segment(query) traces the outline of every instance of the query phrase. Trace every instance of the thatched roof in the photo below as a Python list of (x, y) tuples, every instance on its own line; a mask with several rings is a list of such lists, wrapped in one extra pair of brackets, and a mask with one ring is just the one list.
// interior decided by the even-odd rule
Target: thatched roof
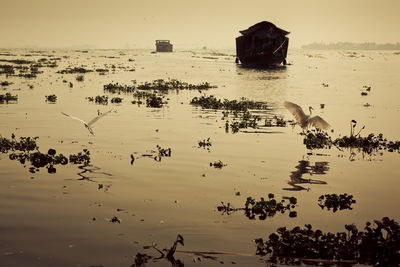
[(262, 21), (252, 26), (245, 30), (239, 31), (241, 34), (245, 35), (249, 35), (259, 30), (268, 30), (272, 29), (277, 32), (283, 35), (286, 35), (290, 33), (286, 31), (277, 27), (272, 23), (267, 21)]

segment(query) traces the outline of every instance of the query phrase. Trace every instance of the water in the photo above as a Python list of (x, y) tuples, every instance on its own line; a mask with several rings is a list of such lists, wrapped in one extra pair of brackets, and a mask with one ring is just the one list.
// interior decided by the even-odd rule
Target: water
[[(235, 65), (232, 51), (217, 55), (204, 51), (180, 51), (164, 54), (152, 54), (148, 51), (136, 50), (52, 51), (6, 50), (15, 56), (1, 56), (0, 59), (17, 59), (37, 60), (48, 55), (61, 58), (57, 68), (40, 68), (44, 72), (34, 79), (0, 76), (0, 81), (10, 81), (12, 85), (1, 88), (1, 93), (18, 94), (18, 103), (0, 104), (0, 133), (3, 137), (38, 136), (38, 143), (42, 153), (52, 148), (65, 155), (89, 149), (93, 166), (79, 168), (75, 165), (57, 166), (57, 174), (48, 174), (45, 168), (33, 174), (16, 161), (10, 161), (7, 154), (0, 154), (0, 264), (4, 266), (131, 266), (137, 252), (158, 255), (154, 250), (145, 250), (141, 247), (156, 242), (159, 248), (169, 247), (179, 233), (185, 238), (184, 250), (203, 251), (221, 251), (255, 254), (254, 238), (266, 238), (280, 226), (292, 227), (308, 223), (325, 231), (344, 231), (344, 224), (354, 223), (362, 228), (365, 222), (386, 216), (399, 220), (398, 205), (400, 198), (398, 191), (400, 172), (396, 167), (400, 157), (398, 153), (383, 152), (371, 156), (358, 153), (352, 156), (349, 150), (340, 151), (335, 148), (311, 151), (304, 147), (299, 127), (262, 128), (266, 133), (226, 133), (221, 111), (204, 110), (188, 105), (191, 99), (204, 93), (218, 98), (239, 99), (243, 97), (256, 101), (267, 101), (273, 109), (267, 113), (291, 119), (291, 114), (282, 107), (283, 100), (293, 101), (306, 109), (309, 105), (335, 128), (331, 136), (349, 135), (351, 119), (358, 121), (356, 129), (365, 128), (360, 134), (382, 133), (390, 140), (399, 140), (399, 86), (400, 57), (389, 51), (362, 51), (353, 56), (341, 51), (311, 51), (293, 50), (288, 56), (289, 67), (272, 70), (249, 70)], [(173, 78), (192, 83), (208, 82), (219, 87), (204, 91), (173, 91), (168, 94), (168, 104), (159, 109), (131, 104), (132, 95), (118, 95), (125, 100), (121, 104), (97, 105), (88, 101), (85, 97), (103, 95), (103, 85), (109, 83), (132, 84), (133, 79), (139, 82)], [(286, 213), (262, 220), (250, 220), (240, 211), (229, 215), (216, 211), (222, 201), (242, 208), (248, 195), (254, 198), (266, 197), (268, 193), (274, 193), (276, 198), (293, 196), (298, 199), (297, 218), (289, 218)], [(216, 261), (208, 259), (195, 263), (192, 254), (176, 253), (175, 257), (185, 262), (185, 266), (219, 266), (221, 260), (229, 264), (233, 261), (242, 266), (265, 266), (257, 257), (222, 256)], [(353, 209), (335, 212), (323, 210), (316, 204), (320, 194), (351, 193), (357, 201)], [(112, 69), (107, 75), (86, 72), (83, 83), (75, 81), (76, 74), (59, 74), (55, 72), (67, 67), (84, 66), (89, 69), (104, 68)], [(88, 121), (97, 115), (97, 110), (106, 111), (112, 108), (116, 111), (98, 121), (94, 127), (95, 136), (91, 136), (81, 123), (60, 114), (64, 112)], [(155, 150), (157, 145), (171, 149), (172, 155), (158, 162), (142, 155)], [(209, 151), (198, 147), (198, 142), (209, 137), (212, 143)], [(45, 95), (57, 94), (56, 104), (45, 103)], [(208, 164), (220, 160), (227, 165), (221, 169), (212, 168)], [(360, 96), (364, 85), (372, 86), (368, 96)], [(168, 261), (159, 261), (150, 266), (169, 266)], [(108, 222), (116, 215), (122, 223)], [(131, 166), (131, 153), (137, 158)]]

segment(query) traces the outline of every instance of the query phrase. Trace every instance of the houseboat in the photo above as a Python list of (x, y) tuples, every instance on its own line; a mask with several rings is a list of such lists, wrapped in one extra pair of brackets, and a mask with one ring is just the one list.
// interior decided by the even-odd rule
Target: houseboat
[(277, 27), (273, 23), (266, 21), (262, 21), (252, 26), (245, 30), (239, 31), (242, 35), (236, 38), (236, 56), (237, 54), (236, 62), (249, 67), (261, 67), (281, 64), (286, 65), (286, 59), (289, 40), (286, 36), (290, 33)]
[(170, 42), (170, 40), (156, 40), (156, 51), (159, 52), (172, 52), (173, 50), (173, 46)]

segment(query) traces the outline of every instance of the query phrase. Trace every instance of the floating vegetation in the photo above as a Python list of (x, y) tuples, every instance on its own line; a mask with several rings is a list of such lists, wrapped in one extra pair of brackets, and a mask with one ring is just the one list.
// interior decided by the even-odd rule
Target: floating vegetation
[(305, 134), (304, 132), (305, 138), (304, 136), (303, 142), (307, 149), (314, 149), (331, 148), (332, 144), (332, 141), (330, 136), (325, 131), (317, 130), (308, 130)]
[(121, 219), (120, 219), (116, 216), (115, 216), (109, 220), (109, 222), (116, 223), (116, 222), (120, 224), (121, 223)]
[(108, 103), (108, 96), (104, 95), (101, 96), (99, 95), (95, 97), (87, 97), (86, 100), (87, 98), (89, 102), (95, 102), (96, 104), (107, 105)]
[[(56, 61), (49, 61), (45, 58), (41, 58), (38, 62), (20, 59), (16, 59), (10, 60), (0, 59), (0, 61), (16, 64), (14, 65), (3, 65), (5, 64), (0, 65), (0, 74), (4, 74), (7, 76), (12, 75), (17, 77), (28, 78), (28, 79), (37, 77), (37, 75), (43, 73), (43, 71), (40, 71), (39, 68), (48, 67), (56, 67), (57, 65)], [(18, 71), (18, 73), (15, 72)]]
[[(259, 124), (262, 122), (261, 113), (258, 113), (254, 115), (249, 110), (269, 110), (267, 103), (263, 102), (259, 102), (248, 100), (244, 98), (240, 100), (231, 100), (225, 99), (223, 100), (215, 98), (213, 95), (208, 96), (204, 96), (199, 97), (195, 97), (191, 100), (190, 104), (195, 106), (199, 106), (205, 109), (223, 110), (223, 115), (222, 120), (225, 120), (225, 131), (228, 132), (237, 133), (240, 129), (249, 128), (247, 127), (256, 128), (266, 126), (278, 126), (282, 127), (286, 126), (286, 122), (284, 120), (277, 117), (269, 118), (265, 118), (265, 125)], [(231, 120), (227, 120), (229, 117), (230, 114)]]
[(283, 118), (277, 117), (276, 115), (272, 118), (266, 118), (265, 121), (265, 126), (268, 127), (286, 127), (287, 123)]
[(149, 91), (135, 90), (133, 94), (133, 97), (137, 99), (132, 101), (132, 104), (143, 104), (143, 103), (142, 99), (146, 101), (146, 106), (148, 107), (157, 108), (161, 108), (163, 105), (168, 103), (163, 95), (157, 95), (156, 91)]
[(54, 94), (50, 95), (47, 95), (45, 96), (46, 102), (55, 103), (57, 99), (57, 96)]
[(2, 82), (0, 82), (0, 85), (3, 86), (8, 86), (14, 83), (6, 81), (4, 81)]
[(103, 74), (107, 72), (109, 72), (109, 70), (107, 69), (99, 69), (101, 68), (94, 70), (100, 74), (102, 74), (103, 72)]
[(6, 94), (0, 94), (0, 104), (3, 104), (5, 101), (8, 105), (9, 102), (14, 102), (18, 101), (18, 95), (10, 95), (12, 94), (7, 92)]
[(6, 62), (15, 64), (19, 65), (30, 64), (32, 64), (36, 62), (27, 60), (19, 59), (0, 59), (0, 62)]
[(364, 85), (363, 88), (364, 89), (369, 92), (370, 90), (371, 92), (371, 86)]
[(84, 76), (82, 75), (78, 75), (77, 77), (76, 75), (76, 79), (79, 83), (80, 82), (84, 81)]
[(236, 133), (239, 132), (240, 129), (251, 127), (252, 128), (256, 128), (257, 124), (256, 118), (252, 120), (250, 120), (243, 119), (240, 121), (234, 121), (230, 123), (228, 122), (230, 121), (226, 121), (226, 125), (225, 126), (226, 132), (229, 132), (229, 128), (230, 128), (232, 133)]
[(0, 152), (2, 153), (6, 153), (11, 150), (12, 151), (31, 151), (39, 149), (35, 141), (39, 138), (37, 137), (20, 137), (19, 141), (16, 140), (14, 134), (12, 134), (11, 139), (8, 139), (0, 136)]
[[(245, 216), (254, 221), (257, 215), (259, 220), (264, 220), (268, 217), (273, 217), (277, 213), (283, 214), (287, 211), (289, 211), (289, 217), (297, 217), (297, 212), (292, 210), (296, 207), (297, 201), (295, 197), (284, 198), (280, 201), (274, 200), (274, 194), (270, 193), (268, 195), (268, 201), (262, 198), (258, 201), (251, 197), (247, 197), (244, 208), (234, 208), (230, 203), (224, 204), (224, 202), (221, 202), (222, 205), (217, 207), (217, 210), (221, 212), (229, 215), (234, 212), (241, 210), (245, 210)], [(287, 199), (289, 203), (285, 203)]]
[(160, 108), (165, 104), (168, 102), (163, 101), (163, 97), (158, 96), (155, 94), (150, 94), (146, 99), (146, 106), (149, 107), (156, 108)]
[(111, 99), (111, 103), (121, 103), (123, 99), (123, 98), (118, 97), (114, 97)]
[(187, 89), (192, 90), (202, 90), (216, 87), (211, 85), (207, 82), (196, 84), (192, 84), (180, 81), (181, 80), (171, 79), (167, 81), (162, 79), (158, 79), (151, 82), (145, 82), (138, 85), (122, 85), (118, 83), (110, 83), (103, 86), (104, 91), (112, 93), (133, 93), (136, 89), (141, 90), (151, 90), (166, 91), (174, 89), (181, 90)]
[(208, 138), (201, 141), (198, 141), (198, 146), (199, 148), (203, 148), (209, 150), (209, 149), (212, 145), (211, 140), (210, 142), (210, 137), (208, 137)]
[[(160, 162), (161, 162), (162, 158), (165, 157), (171, 157), (172, 152), (171, 148), (162, 148), (161, 146), (157, 145), (156, 148), (156, 150), (152, 150), (147, 153), (141, 154), (141, 156), (136, 158), (137, 159), (141, 157), (153, 158), (155, 161)], [(131, 155), (131, 163), (132, 165), (135, 160), (135, 159), (134, 155), (132, 153)]]
[[(20, 137), (18, 141), (13, 133), (10, 139), (5, 138), (0, 136), (0, 153), (9, 153), (9, 159), (18, 161), (22, 164), (26, 165), (26, 162), (30, 162), (33, 167), (30, 167), (29, 170), (32, 174), (39, 170), (39, 168), (46, 167), (49, 173), (55, 173), (56, 169), (54, 166), (59, 164), (64, 165), (68, 164), (68, 159), (62, 154), (57, 154), (55, 149), (50, 148), (47, 153), (43, 153), (38, 150), (39, 148), (37, 145), (36, 141), (38, 137), (30, 138), (32, 137)], [(76, 155), (69, 155), (69, 162), (72, 164), (81, 164), (88, 165), (90, 162), (90, 152), (84, 148), (83, 152), (80, 152)]]
[(72, 68), (68, 68), (63, 70), (57, 71), (57, 73), (64, 74), (68, 74), (85, 73), (92, 72), (92, 70), (89, 70), (82, 67), (76, 67)]
[(332, 141), (331, 137), (325, 132), (317, 130), (307, 131), (305, 134), (304, 143), (308, 149), (331, 148), (331, 146), (334, 146), (341, 150), (344, 148), (356, 148), (365, 153), (371, 155), (375, 151), (381, 150), (385, 150), (389, 152), (393, 152), (397, 150), (399, 153), (400, 147), (400, 141), (388, 141), (381, 133), (377, 135), (373, 134), (372, 133), (365, 137), (360, 136), (361, 131), (366, 127), (364, 125), (356, 135), (355, 133), (355, 128), (357, 123), (354, 119), (350, 123), (350, 136), (345, 136), (337, 138)]
[(327, 208), (327, 210), (331, 210), (331, 208), (333, 212), (337, 212), (335, 211), (340, 210), (347, 209), (352, 210), (351, 204), (356, 203), (356, 200), (354, 200), (352, 195), (348, 195), (346, 192), (345, 194), (341, 194), (339, 195), (335, 194), (331, 194), (321, 195), (318, 199), (318, 204), (321, 208), (322, 209)]
[(135, 86), (121, 85), (118, 82), (114, 84), (110, 83), (103, 86), (103, 90), (106, 92), (113, 93), (113, 94), (118, 93), (130, 93), (134, 92), (136, 88)]
[(90, 163), (90, 151), (86, 149), (83, 149), (83, 152), (79, 152), (78, 154), (71, 154), (69, 157), (69, 161), (73, 164), (78, 164), (89, 165)]
[(164, 91), (174, 89), (185, 90), (183, 89), (196, 90), (203, 90), (212, 88), (216, 88), (216, 86), (211, 86), (208, 82), (204, 82), (199, 84), (193, 84), (185, 82), (175, 79), (169, 79), (168, 81), (161, 79), (156, 79), (158, 80), (154, 80), (151, 82), (146, 82), (142, 83), (137, 86), (137, 89), (144, 90), (160, 90)]
[(211, 162), (210, 161), (210, 165), (209, 163), (210, 167), (212, 167), (216, 168), (221, 169), (225, 166), (227, 166), (227, 164), (224, 164), (220, 159), (219, 161)]
[(190, 104), (195, 106), (199, 106), (205, 109), (229, 110), (240, 111), (247, 111), (248, 109), (263, 110), (267, 110), (268, 108), (266, 102), (257, 102), (248, 100), (244, 98), (239, 101), (235, 100), (231, 100), (225, 99), (223, 100), (215, 98), (213, 95), (208, 96), (204, 96), (199, 97), (195, 97), (191, 100)]
[(158, 156), (157, 154), (154, 158), (155, 160), (160, 162), (162, 157), (171, 157), (171, 148), (163, 148), (158, 145), (156, 147), (158, 151)]
[(270, 255), (270, 262), (289, 264), (298, 264), (302, 262), (314, 264), (344, 264), (351, 265), (356, 263), (378, 266), (397, 266), (400, 261), (400, 227), (398, 223), (392, 219), (385, 217), (380, 221), (374, 220), (374, 228), (370, 222), (366, 222), (365, 231), (359, 231), (354, 224), (344, 225), (347, 232), (329, 233), (324, 233), (320, 230), (313, 230), (311, 224), (305, 224), (304, 228), (297, 226), (290, 230), (285, 227), (278, 228), (276, 233), (270, 234), (266, 242), (261, 238), (255, 239), (256, 248), (256, 255)]
[(5, 74), (6, 76), (11, 75), (13, 75), (15, 72), (14, 67), (12, 65), (8, 65), (0, 64), (0, 74)]
[(137, 253), (134, 260), (134, 264), (131, 265), (131, 267), (137, 267), (146, 266), (146, 262), (147, 264), (149, 260), (152, 259), (152, 256), (146, 255), (148, 254)]

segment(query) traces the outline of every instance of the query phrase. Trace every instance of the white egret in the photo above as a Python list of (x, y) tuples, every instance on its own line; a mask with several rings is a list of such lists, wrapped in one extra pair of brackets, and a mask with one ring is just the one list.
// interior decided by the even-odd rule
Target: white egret
[(92, 135), (94, 135), (93, 128), (92, 130), (92, 125), (99, 120), (99, 119), (108, 114), (113, 111), (112, 110), (112, 109), (106, 112), (102, 113), (101, 114), (98, 110), (98, 116), (97, 116), (88, 122), (87, 123), (81, 119), (67, 114), (63, 112), (60, 113), (66, 116), (76, 120), (82, 122), (84, 125), (89, 131)]
[(300, 106), (291, 102), (287, 101), (286, 100), (283, 104), (285, 107), (287, 109), (292, 113), (296, 120), (303, 130), (308, 128), (310, 127), (314, 127), (319, 129), (326, 130), (330, 128), (331, 127), (329, 123), (328, 123), (323, 119), (319, 116), (315, 116), (311, 117), (311, 115), (313, 108), (309, 106), (310, 115), (306, 115)]

